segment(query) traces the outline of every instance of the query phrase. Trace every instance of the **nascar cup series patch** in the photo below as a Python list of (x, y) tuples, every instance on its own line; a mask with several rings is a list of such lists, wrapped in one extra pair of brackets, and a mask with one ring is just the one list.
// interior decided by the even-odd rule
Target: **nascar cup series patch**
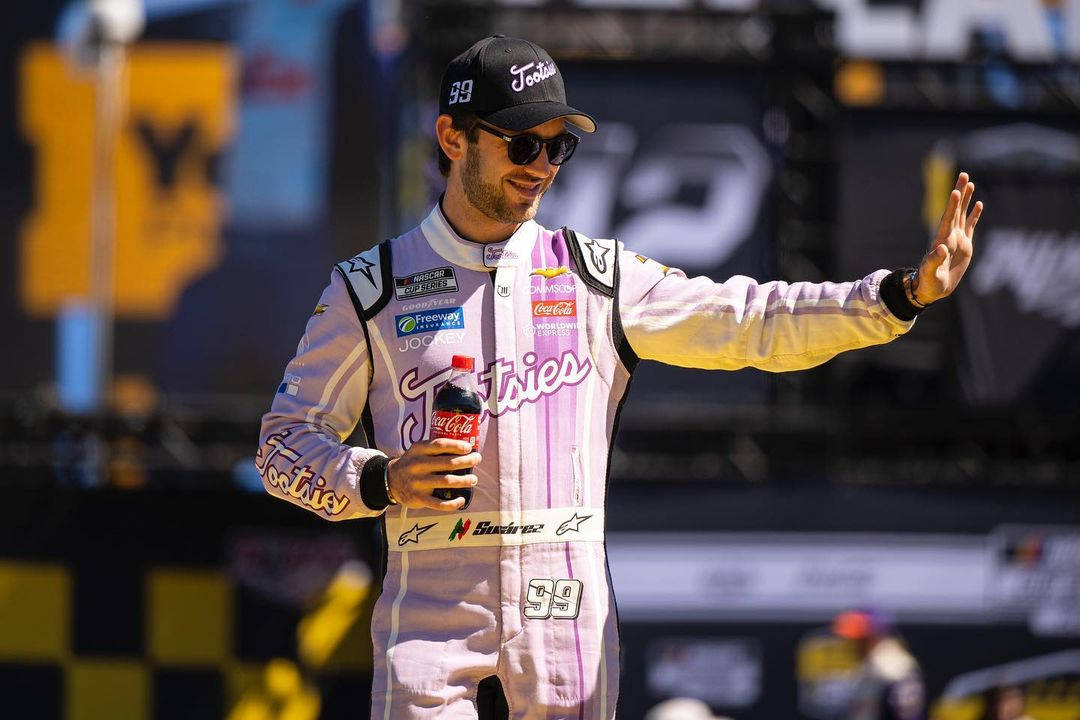
[(403, 300), (435, 294), (455, 292), (459, 289), (453, 267), (443, 267), (424, 271), (405, 277), (394, 277), (394, 292), (397, 300)]

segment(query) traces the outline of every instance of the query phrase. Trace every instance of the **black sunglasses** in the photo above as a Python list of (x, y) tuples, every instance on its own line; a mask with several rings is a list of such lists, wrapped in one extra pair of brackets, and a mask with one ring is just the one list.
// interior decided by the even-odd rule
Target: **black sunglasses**
[(552, 165), (561, 165), (571, 158), (576, 148), (580, 138), (572, 133), (566, 132), (546, 140), (532, 133), (525, 133), (514, 135), (507, 135), (493, 127), (479, 121), (477, 126), (508, 143), (507, 150), (508, 157), (511, 162), (518, 165), (528, 165), (538, 157), (542, 148), (546, 148), (549, 161)]

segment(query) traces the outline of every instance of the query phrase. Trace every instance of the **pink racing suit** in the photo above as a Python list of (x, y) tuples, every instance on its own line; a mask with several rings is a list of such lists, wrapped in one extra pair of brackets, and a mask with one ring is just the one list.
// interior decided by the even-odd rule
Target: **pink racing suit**
[[(738, 275), (723, 283), (687, 276), (608, 241), (525, 222), (507, 241), (484, 246), (458, 237), (437, 206), (419, 227), (336, 266), (262, 425), (256, 462), (268, 492), (333, 521), (384, 514), (387, 554), (386, 573), (371, 625), (375, 656), (371, 718), (477, 718), (477, 683), (496, 675), (513, 718), (613, 719), (620, 675), (618, 627), (604, 548), (605, 502), (610, 450), (625, 391), (638, 358), (695, 368), (793, 370), (814, 366), (842, 351), (890, 341), (912, 325), (894, 314), (900, 274), (879, 271), (861, 280), (842, 284), (760, 283)], [(486, 408), (481, 424), (479, 479), (470, 508), (453, 514), (386, 506), (385, 463), (426, 437), (432, 398), (450, 374), (452, 354), (472, 355)], [(371, 449), (343, 444), (361, 422)]]

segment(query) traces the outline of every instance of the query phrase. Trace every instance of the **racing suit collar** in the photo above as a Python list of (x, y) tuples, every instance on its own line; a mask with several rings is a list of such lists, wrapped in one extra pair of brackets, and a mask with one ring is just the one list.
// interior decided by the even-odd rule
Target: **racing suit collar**
[[(440, 206), (437, 202), (433, 209), (420, 225), (421, 231), (435, 252), (448, 261), (462, 267), (486, 272), (496, 268), (490, 261), (493, 252), (527, 238), (526, 246), (531, 248), (538, 228), (534, 220), (525, 221), (510, 238), (502, 242), (485, 244), (464, 239), (454, 230), (443, 214)], [(485, 264), (485, 250), (490, 263)]]

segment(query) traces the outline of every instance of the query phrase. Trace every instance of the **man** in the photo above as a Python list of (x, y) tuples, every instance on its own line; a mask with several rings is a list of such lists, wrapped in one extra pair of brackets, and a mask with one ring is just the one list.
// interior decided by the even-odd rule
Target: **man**
[(835, 618), (833, 625), (834, 634), (854, 644), (861, 660), (851, 697), (842, 716), (846, 720), (923, 720), (925, 716), (925, 689), (919, 664), (895, 634), (891, 618), (880, 610), (855, 610), (842, 613)]
[[(915, 273), (881, 271), (846, 284), (760, 284), (741, 276), (722, 283), (687, 276), (606, 240), (542, 228), (533, 221), (539, 201), (578, 142), (567, 126), (592, 133), (595, 120), (567, 105), (561, 75), (546, 51), (526, 41), (496, 36), (481, 40), (451, 62), (442, 80), (436, 134), (447, 185), (442, 199), (420, 226), (336, 266), (263, 424), (257, 462), (268, 491), (333, 521), (383, 514), (388, 555), (384, 582), (371, 625), (376, 661), (372, 695), (372, 718), (485, 717), (614, 718), (618, 687), (618, 629), (604, 553), (604, 510), (610, 446), (632, 370), (641, 358), (698, 368), (793, 370), (817, 365), (841, 351), (888, 341), (906, 332), (920, 309), (952, 292), (969, 263), (980, 204), (967, 214), (974, 186), (961, 174), (932, 249)], [(476, 357), (476, 377), (487, 403), (476, 453), (459, 440), (426, 440), (434, 391), (448, 378), (453, 353)], [(472, 504), (432, 497), (438, 488), (473, 488)], [(371, 449), (342, 444), (361, 422)]]

